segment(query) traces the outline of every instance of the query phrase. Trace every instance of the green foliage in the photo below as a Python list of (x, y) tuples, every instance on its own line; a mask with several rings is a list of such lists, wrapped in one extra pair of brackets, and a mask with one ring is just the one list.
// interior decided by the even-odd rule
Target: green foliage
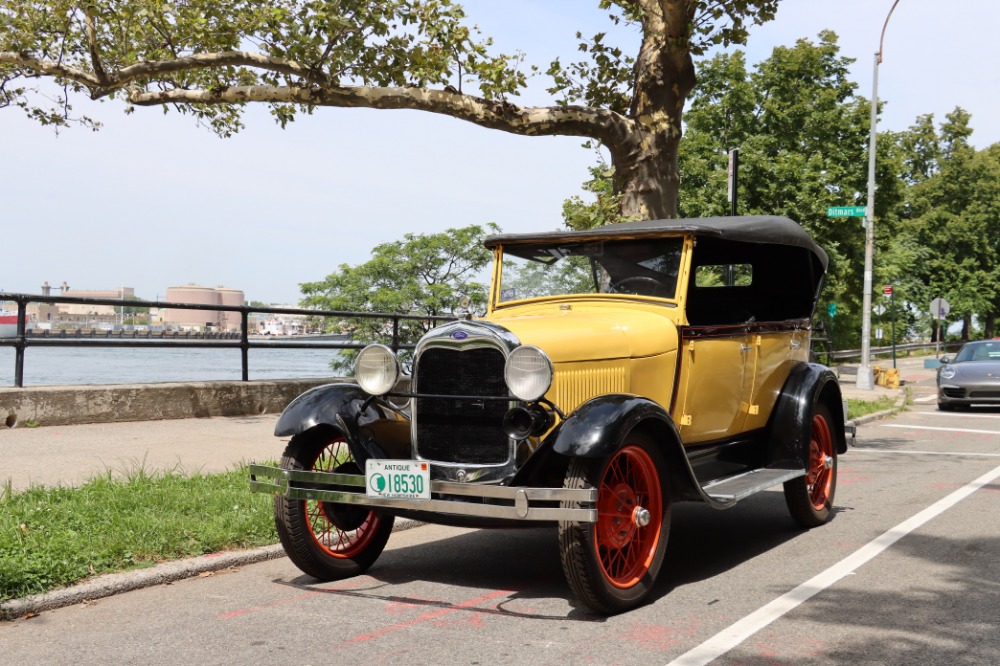
[(591, 229), (610, 224), (627, 221), (621, 214), (621, 196), (614, 192), (613, 175), (614, 171), (612, 167), (602, 164), (589, 169), (591, 178), (583, 184), (582, 189), (595, 195), (594, 201), (587, 203), (579, 195), (575, 195), (564, 201), (562, 212), (564, 223), (568, 228), (575, 230)]
[[(719, 54), (700, 65), (699, 83), (686, 116), (687, 128), (679, 159), (682, 177), (679, 209), (681, 216), (728, 215), (730, 206), (726, 199), (727, 151), (740, 148), (738, 214), (783, 214), (801, 223), (830, 255), (830, 270), (820, 302), (838, 302), (837, 342), (844, 347), (842, 335), (860, 332), (862, 273), (856, 268), (863, 264), (864, 232), (858, 218), (826, 218), (827, 206), (864, 205), (867, 198), (866, 169), (870, 123), (870, 102), (856, 95), (857, 85), (848, 79), (849, 59), (840, 55), (835, 33), (823, 31), (816, 42), (800, 39), (793, 47), (780, 47), (750, 71), (741, 52)], [(878, 144), (877, 244), (884, 249), (894, 235), (896, 226), (894, 211), (902, 197), (899, 159), (889, 141)]]
[(254, 547), (276, 542), (270, 498), (249, 492), (247, 485), (248, 473), (245, 466), (223, 474), (187, 476), (179, 473), (151, 474), (139, 468), (120, 481), (107, 472), (78, 488), (33, 487), (23, 492), (13, 492), (8, 483), (0, 494), (0, 602), (76, 583), (97, 574), (149, 566), (161, 561), (238, 548)]
[[(932, 116), (922, 116), (899, 140), (912, 183), (903, 206), (905, 218), (897, 238), (884, 260), (894, 278), (905, 285), (909, 300), (923, 313), (933, 298), (945, 297), (951, 305), (951, 319), (965, 321), (963, 337), (969, 338), (973, 315), (994, 335), (993, 323), (1000, 312), (1000, 229), (997, 224), (1000, 214), (1000, 143), (976, 152), (968, 142), (972, 131), (968, 113), (957, 107), (935, 133)], [(928, 314), (923, 314), (914, 324), (923, 334), (933, 326)]]
[[(491, 223), (485, 227), (474, 225), (437, 234), (406, 234), (402, 240), (382, 244), (374, 248), (370, 260), (357, 266), (342, 265), (322, 281), (301, 284), (302, 306), (326, 310), (438, 316), (448, 316), (455, 312), (462, 295), (471, 297), (473, 311), (483, 311), (486, 301), (487, 291), (482, 270), (492, 261), (492, 254), (482, 245), (486, 236), (499, 233), (499, 227)], [(347, 326), (357, 340), (367, 342), (380, 341), (387, 344), (392, 340), (392, 325), (384, 320), (349, 318), (328, 325)], [(431, 319), (401, 320), (398, 333), (400, 343), (414, 343), (425, 333), (438, 324)], [(353, 355), (347, 354), (333, 362), (334, 369), (345, 371), (352, 365)]]

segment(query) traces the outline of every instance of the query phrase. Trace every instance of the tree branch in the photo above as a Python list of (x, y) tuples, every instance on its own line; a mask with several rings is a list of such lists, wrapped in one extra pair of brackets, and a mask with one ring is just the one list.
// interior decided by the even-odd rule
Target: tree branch
[(283, 103), (349, 108), (395, 109), (418, 110), (445, 115), (470, 122), (480, 126), (526, 136), (544, 136), (563, 135), (593, 138), (606, 143), (616, 141), (633, 130), (633, 121), (609, 110), (577, 106), (525, 107), (448, 91), (417, 88), (386, 88), (357, 86), (302, 87), (300, 86), (237, 86), (212, 90), (187, 90), (143, 91), (130, 94), (129, 101), (139, 107), (174, 103), (215, 105), (226, 104), (243, 104), (252, 102)]
[(58, 62), (32, 57), (10, 52), (0, 52), (0, 64), (9, 64), (41, 74), (70, 80), (91, 88), (99, 87), (101, 83), (96, 76), (88, 72), (64, 65)]
[(90, 7), (85, 10), (86, 31), (89, 49), (92, 63), (96, 77), (103, 87), (107, 82), (107, 76), (101, 60), (97, 42), (97, 34), (93, 15)]

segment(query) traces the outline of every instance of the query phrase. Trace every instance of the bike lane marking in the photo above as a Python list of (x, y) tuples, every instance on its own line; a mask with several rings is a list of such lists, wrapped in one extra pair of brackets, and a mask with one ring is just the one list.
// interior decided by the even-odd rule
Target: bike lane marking
[(1000, 465), (877, 537), (850, 555), (809, 580), (757, 610), (670, 662), (666, 666), (702, 666), (721, 656), (814, 596), (851, 574), (901, 539), (954, 506), (973, 493), (1000, 478)]

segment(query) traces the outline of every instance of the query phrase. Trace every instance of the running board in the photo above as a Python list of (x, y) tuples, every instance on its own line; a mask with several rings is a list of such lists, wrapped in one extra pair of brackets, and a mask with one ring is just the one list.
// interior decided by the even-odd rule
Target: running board
[(805, 470), (801, 469), (773, 468), (762, 468), (710, 483), (703, 487), (704, 492), (714, 500), (725, 503), (733, 503), (774, 486), (805, 475)]

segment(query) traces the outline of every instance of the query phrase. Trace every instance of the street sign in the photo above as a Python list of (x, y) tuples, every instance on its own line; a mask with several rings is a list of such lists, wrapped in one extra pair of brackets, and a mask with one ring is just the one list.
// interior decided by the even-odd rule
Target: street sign
[(828, 307), (828, 312), (830, 317), (834, 317), (836, 315), (837, 311), (837, 304), (835, 303), (830, 303)]
[(827, 212), (828, 217), (865, 217), (865, 206), (838, 206), (836, 207), (828, 207)]
[(950, 305), (946, 299), (940, 297), (932, 300), (930, 304), (930, 313), (933, 319), (941, 320), (950, 313)]
[(883, 292), (885, 296), (891, 296), (893, 292), (893, 286), (891, 285), (885, 285), (883, 288)]

